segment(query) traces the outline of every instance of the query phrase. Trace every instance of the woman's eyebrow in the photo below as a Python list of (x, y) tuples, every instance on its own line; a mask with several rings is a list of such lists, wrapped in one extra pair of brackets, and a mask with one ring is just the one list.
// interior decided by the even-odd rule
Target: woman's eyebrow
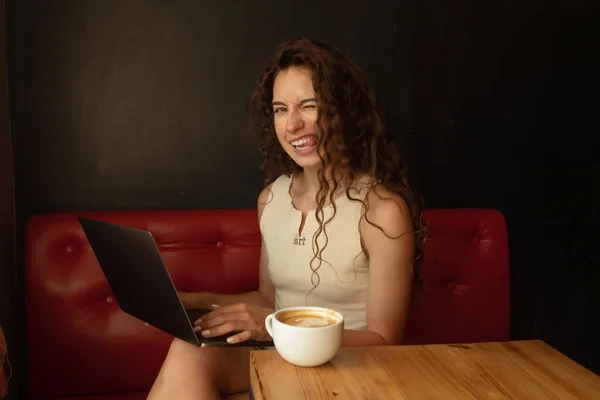
[[(302, 100), (297, 104), (302, 105), (309, 102), (316, 102), (316, 98), (312, 97), (308, 98), (306, 98)], [(277, 105), (282, 106), (286, 106), (286, 104), (280, 101), (273, 101), (272, 104), (272, 106), (276, 106)]]
[(301, 100), (299, 104), (302, 105), (309, 102), (316, 102), (316, 98), (312, 97), (311, 97), (309, 98), (308, 98)]

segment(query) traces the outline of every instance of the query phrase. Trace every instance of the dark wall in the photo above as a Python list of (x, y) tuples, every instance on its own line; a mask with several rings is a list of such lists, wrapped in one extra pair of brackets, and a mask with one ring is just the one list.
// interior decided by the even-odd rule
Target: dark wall
[(15, 245), (14, 186), (13, 163), (10, 128), (6, 55), (5, 48), (5, 2), (0, 0), (0, 327), (4, 333), (8, 349), (7, 362), (3, 365), (0, 361), (0, 369), (4, 368), (5, 376), (10, 378), (6, 400), (17, 399), (21, 367), (21, 351), (22, 341), (20, 333), (22, 325), (20, 307), (22, 294), (17, 278), (15, 251)]
[(596, 146), (598, 95), (598, 1), (570, 0), (560, 4), (549, 1), (361, 1), (350, 7), (346, 1), (321, 2), (318, 8), (307, 3), (264, 1), (207, 2), (189, 1), (153, 2), (25, 1), (9, 3), (9, 65), (18, 204), (18, 236), (21, 246), (25, 219), (33, 213), (83, 209), (202, 208), (254, 207), (261, 184), (255, 138), (246, 134), (245, 103), (275, 44), (300, 34), (336, 43), (364, 67), (378, 93), (384, 119), (395, 135), (428, 207), (485, 207), (501, 209), (509, 223), (512, 270), (512, 338), (540, 338), (587, 366), (598, 370), (598, 354), (593, 347), (592, 316), (599, 310), (592, 272), (598, 269), (599, 200), (594, 187), (600, 175)]

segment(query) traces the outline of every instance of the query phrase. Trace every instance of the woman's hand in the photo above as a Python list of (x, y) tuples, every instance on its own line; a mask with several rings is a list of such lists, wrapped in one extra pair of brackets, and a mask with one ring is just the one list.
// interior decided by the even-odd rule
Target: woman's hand
[(234, 332), (240, 332), (231, 336), (227, 339), (228, 343), (237, 343), (249, 340), (269, 340), (270, 336), (266, 330), (265, 323), (265, 318), (275, 310), (248, 303), (238, 303), (218, 307), (195, 322), (195, 330), (201, 332), (202, 336), (208, 338), (228, 334)]

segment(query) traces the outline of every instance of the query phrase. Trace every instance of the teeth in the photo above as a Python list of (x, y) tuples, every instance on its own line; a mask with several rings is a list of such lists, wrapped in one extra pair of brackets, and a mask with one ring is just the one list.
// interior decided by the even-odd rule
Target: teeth
[(306, 137), (302, 139), (295, 141), (294, 141), (290, 143), (294, 146), (300, 146), (306, 143), (307, 143), (313, 139), (312, 135), (311, 137)]

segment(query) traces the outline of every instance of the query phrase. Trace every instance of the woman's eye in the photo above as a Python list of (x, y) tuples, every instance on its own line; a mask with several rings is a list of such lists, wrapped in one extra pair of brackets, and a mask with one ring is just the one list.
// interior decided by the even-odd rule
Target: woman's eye
[(285, 108), (279, 107), (281, 108), (276, 108), (274, 109), (274, 113), (279, 113), (285, 111)]

